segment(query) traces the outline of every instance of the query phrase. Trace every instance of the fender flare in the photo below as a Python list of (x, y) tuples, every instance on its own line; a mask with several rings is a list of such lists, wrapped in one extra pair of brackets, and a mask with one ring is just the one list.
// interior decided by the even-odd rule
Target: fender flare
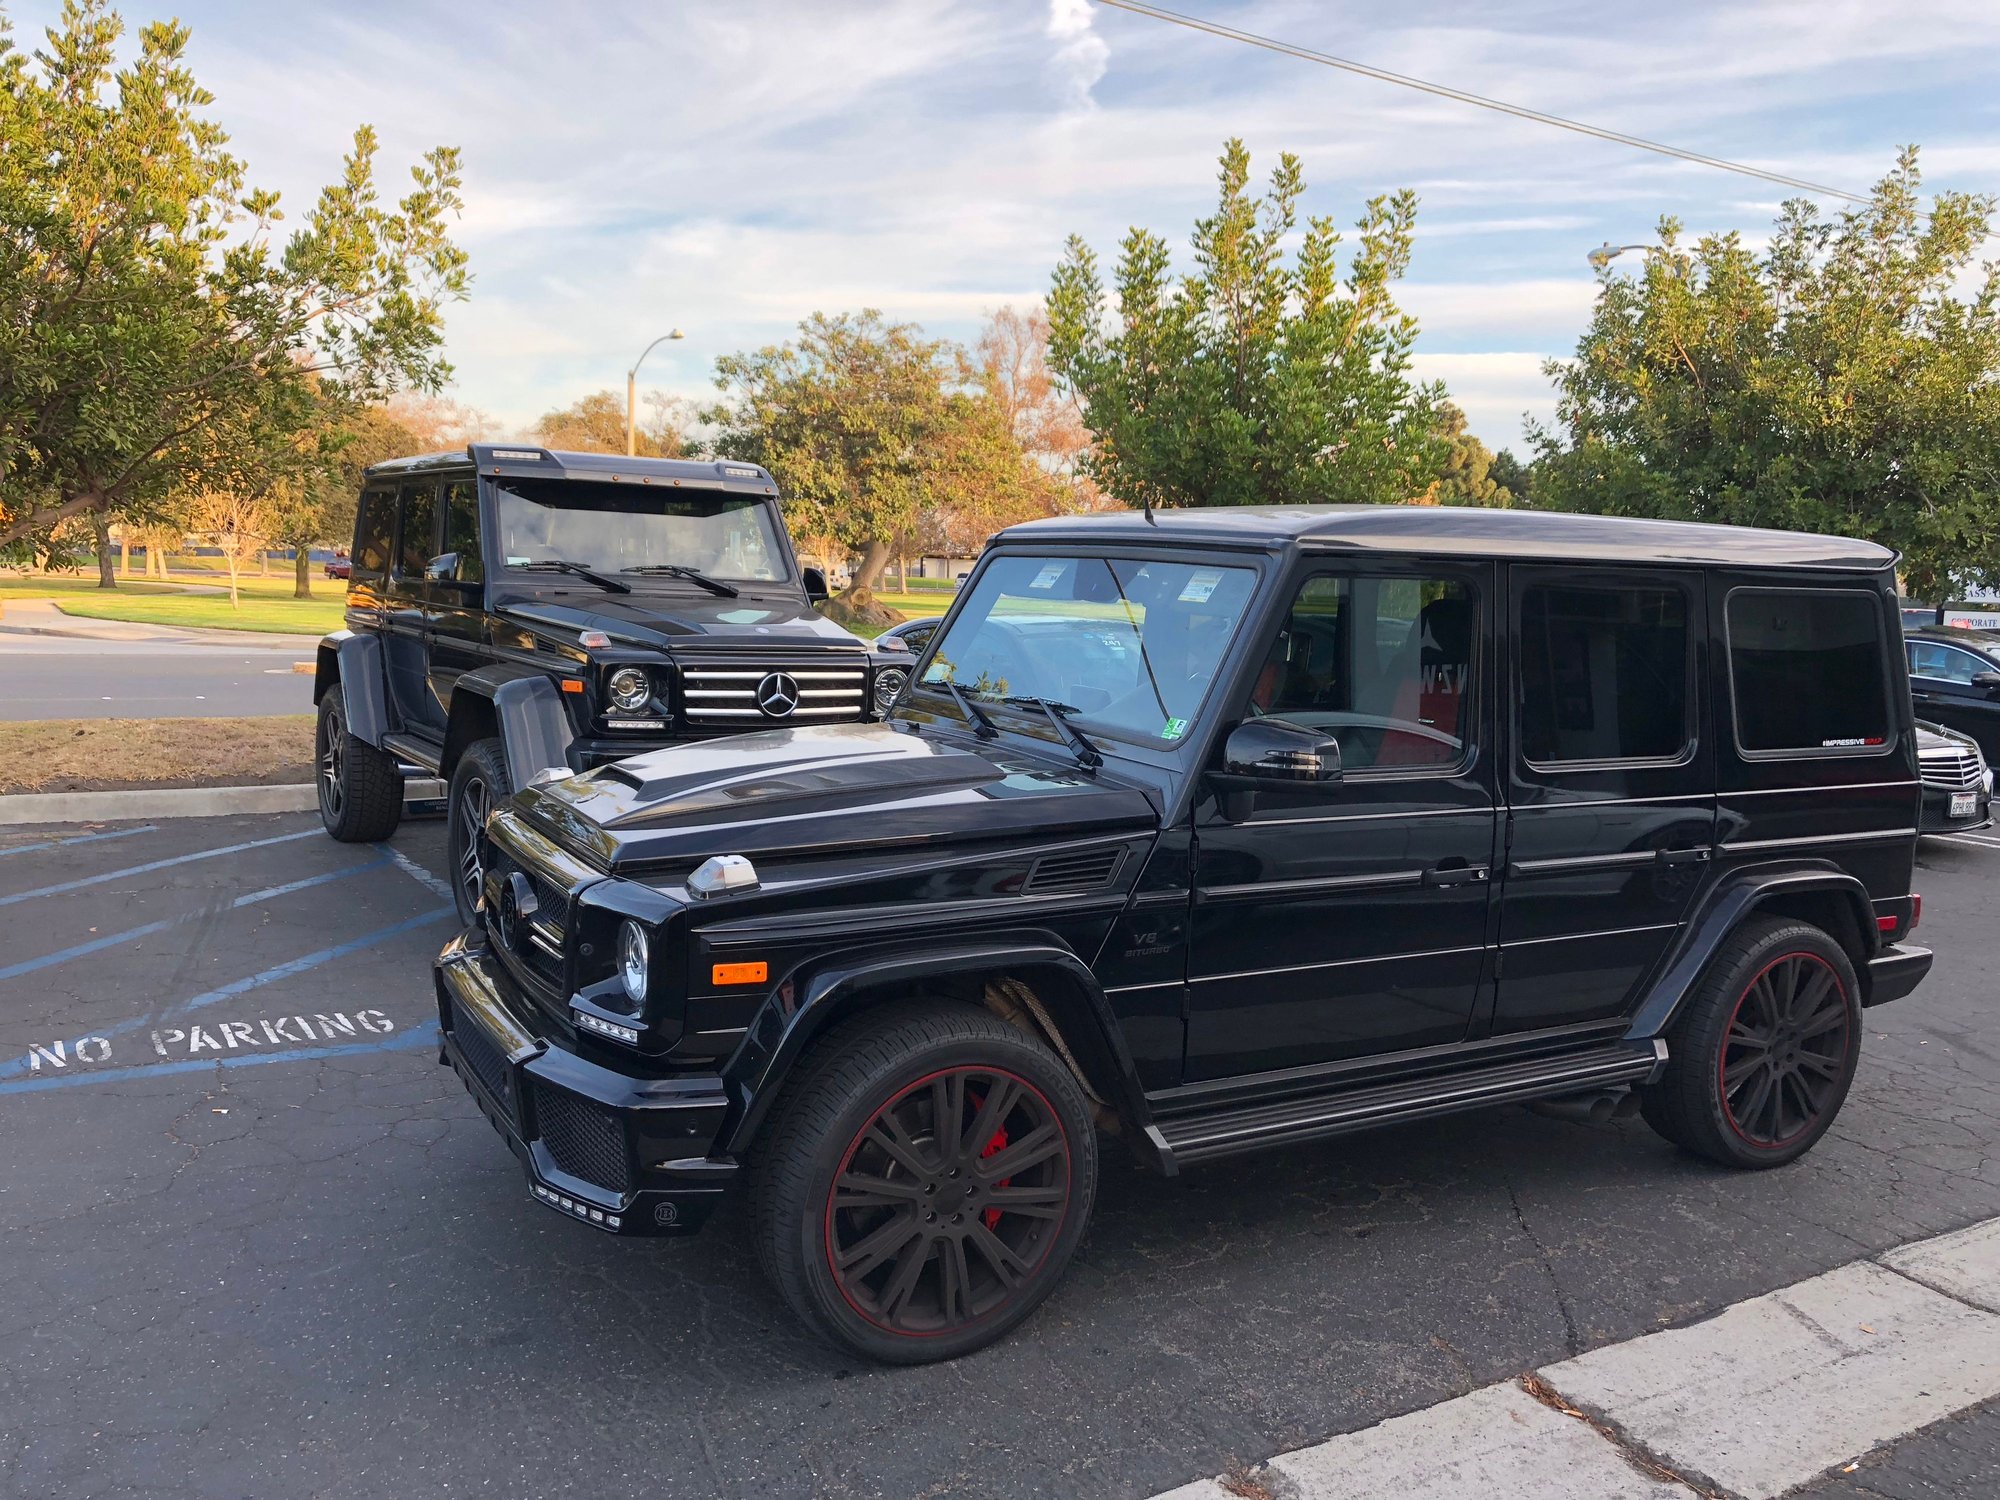
[(511, 782), (516, 789), (525, 788), (535, 773), (549, 767), (570, 768), (569, 752), (576, 736), (557, 689), (545, 673), (523, 667), (492, 665), (462, 674), (454, 683), (439, 775), (448, 779), (465, 748), (494, 732), (501, 740)]
[(1778, 897), (1830, 891), (1849, 903), (1864, 950), (1855, 967), (1865, 986), (1868, 960), (1880, 944), (1870, 896), (1860, 879), (1830, 862), (1799, 860), (1747, 866), (1730, 871), (1711, 886), (1682, 930), (1634, 1014), (1626, 1038), (1645, 1041), (1665, 1034), (1716, 950), (1742, 921)]
[(313, 701), (316, 709), (329, 689), (337, 684), (342, 687), (348, 732), (364, 743), (377, 747), (392, 727), (385, 691), (385, 672), (380, 638), (373, 634), (341, 630), (322, 638), (317, 649)]
[(1028, 941), (834, 955), (814, 960), (775, 987), (722, 1071), (731, 1100), (729, 1115), (718, 1137), (718, 1148), (737, 1155), (749, 1147), (796, 1063), (820, 1033), (852, 1012), (868, 992), (899, 983), (1003, 974), (1035, 984), (1051, 1012), (1060, 1012), (1061, 1032), (1090, 1088), (1127, 1123), (1138, 1150), (1146, 1149), (1144, 1129), (1149, 1117), (1138, 1076), (1103, 991), (1090, 969), (1073, 951), (1052, 941)]

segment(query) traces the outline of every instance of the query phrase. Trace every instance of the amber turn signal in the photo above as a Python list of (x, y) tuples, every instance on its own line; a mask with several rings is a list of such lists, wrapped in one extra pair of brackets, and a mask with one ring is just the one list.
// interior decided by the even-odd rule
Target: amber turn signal
[(768, 982), (768, 966), (765, 961), (712, 965), (712, 983), (719, 986)]
[(581, 679), (569, 678), (560, 679), (561, 692), (572, 694), (582, 694), (585, 689), (585, 684)]

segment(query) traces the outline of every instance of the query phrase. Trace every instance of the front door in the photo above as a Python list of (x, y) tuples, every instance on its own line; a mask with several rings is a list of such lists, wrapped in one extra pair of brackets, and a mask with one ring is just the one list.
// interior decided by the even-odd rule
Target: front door
[(1492, 1027), (1496, 1034), (1615, 1022), (1636, 1000), (1635, 989), (1664, 952), (1701, 881), (1715, 838), (1714, 772), (1697, 673), (1706, 616), (1699, 573), (1662, 569), (1598, 570), (1516, 566), (1510, 568), (1512, 745), (1508, 769), (1508, 852), (1500, 893), (1501, 968)]
[(431, 582), (431, 638), (429, 660), (430, 689), (440, 714), (448, 719), (453, 689), (458, 677), (490, 660), (486, 639), (486, 616), (483, 606), (483, 558), (476, 481), (468, 479), (445, 484), (442, 493), (443, 519), (443, 556), (454, 558), (453, 577)]
[(444, 733), (444, 716), (429, 683), (432, 589), (425, 576), (426, 567), (438, 551), (437, 484), (433, 481), (418, 481), (403, 485), (393, 566), (387, 585), (383, 635), (389, 689), (401, 727), (441, 741)]
[(1913, 640), (1906, 642), (1911, 690), (1917, 718), (1945, 725), (1975, 739), (1990, 760), (2000, 756), (2000, 689), (1990, 681), (2000, 670), (1994, 661), (1955, 645), (1929, 640)]
[(1496, 799), (1489, 753), (1492, 570), (1487, 566), (1442, 564), (1404, 568), (1326, 566), (1309, 569), (1230, 722), (1261, 714), (1324, 729), (1341, 744), (1344, 780), (1330, 789), (1259, 793), (1249, 818), (1232, 822), (1212, 796), (1196, 808), (1196, 888), (1191, 929), (1187, 1079), (1197, 1081), (1458, 1042), (1467, 1034), (1487, 957), (1490, 877), (1495, 855)]

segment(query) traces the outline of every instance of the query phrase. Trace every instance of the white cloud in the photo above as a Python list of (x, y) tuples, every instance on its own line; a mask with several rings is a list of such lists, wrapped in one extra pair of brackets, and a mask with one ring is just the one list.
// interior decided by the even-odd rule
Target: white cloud
[(1108, 69), (1110, 47), (1095, 31), (1092, 0), (1050, 0), (1046, 35), (1060, 44), (1053, 59), (1053, 66), (1067, 105), (1073, 109), (1089, 109), (1095, 106), (1091, 91)]

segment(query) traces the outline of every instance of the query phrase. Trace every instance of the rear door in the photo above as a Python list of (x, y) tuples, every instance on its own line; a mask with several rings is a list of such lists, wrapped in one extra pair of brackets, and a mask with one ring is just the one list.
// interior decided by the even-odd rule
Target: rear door
[(1507, 770), (1508, 850), (1500, 887), (1500, 973), (1491, 1028), (1497, 1034), (1609, 1023), (1636, 1003), (1636, 988), (1675, 934), (1712, 856), (1716, 808), (1710, 747), (1699, 688), (1706, 645), (1704, 582), (1698, 571), (1640, 568), (1609, 570), (1517, 565), (1510, 568), (1512, 734)]

